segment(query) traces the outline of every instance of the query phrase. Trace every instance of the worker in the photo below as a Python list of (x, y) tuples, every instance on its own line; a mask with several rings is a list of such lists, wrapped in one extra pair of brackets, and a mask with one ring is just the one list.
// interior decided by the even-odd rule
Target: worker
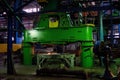
[(107, 45), (102, 41), (99, 46), (99, 58), (100, 64), (101, 66), (105, 65), (103, 66), (108, 66), (111, 56), (112, 57), (111, 53), (112, 55), (111, 49), (109, 45)]

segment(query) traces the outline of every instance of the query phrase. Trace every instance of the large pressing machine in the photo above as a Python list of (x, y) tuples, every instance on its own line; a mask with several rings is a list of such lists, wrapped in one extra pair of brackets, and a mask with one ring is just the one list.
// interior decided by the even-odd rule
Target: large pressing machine
[[(70, 12), (53, 12), (52, 10), (57, 8), (58, 10), (58, 3), (62, 3), (62, 0), (50, 0), (46, 1), (44, 3), (47, 4), (43, 9), (44, 11), (45, 12), (40, 14), (40, 18), (38, 22), (35, 27), (31, 30), (25, 30), (24, 32), (23, 49), (23, 61), (25, 65), (31, 65), (32, 63), (33, 43), (34, 45), (35, 43), (44, 45), (45, 44), (61, 45), (65, 45), (69, 43), (71, 43), (80, 42), (81, 44), (82, 52), (80, 56), (79, 55), (80, 62), (80, 66), (87, 68), (91, 68), (93, 65), (93, 53), (92, 49), (93, 45), (93, 32), (92, 34), (93, 29), (93, 25), (87, 24), (82, 24), (80, 20), (81, 20), (81, 15), (78, 15), (78, 16), (77, 20), (72, 19)], [(47, 54), (43, 53), (45, 54), (40, 53), (40, 54), (34, 53), (34, 55), (36, 54), (37, 58), (37, 62), (38, 70), (46, 68), (55, 69), (60, 69), (66, 66), (68, 67), (66, 68), (74, 68), (75, 66), (75, 54), (63, 53)], [(41, 4), (42, 4), (42, 1), (40, 0), (37, 1)]]

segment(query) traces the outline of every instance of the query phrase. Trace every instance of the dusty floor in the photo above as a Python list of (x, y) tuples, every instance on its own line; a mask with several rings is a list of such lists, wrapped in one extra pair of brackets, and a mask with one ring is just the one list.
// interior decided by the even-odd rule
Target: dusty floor
[[(0, 66), (0, 80), (102, 80), (101, 78), (103, 75), (105, 70), (104, 67), (101, 67), (96, 64), (95, 65), (94, 67), (90, 69), (85, 69), (80, 67), (76, 67), (73, 69), (78, 70), (84, 70), (86, 72), (90, 73), (90, 74), (87, 79), (81, 79), (78, 75), (77, 77), (75, 76), (59, 76), (61, 75), (53, 76), (36, 76), (36, 71), (37, 67), (36, 65), (28, 66), (23, 65), (19, 63), (16, 63), (14, 64), (15, 68), (17, 74), (15, 75), (7, 75), (7, 70), (6, 66), (1, 63)], [(111, 63), (111, 65), (109, 67), (111, 72), (112, 72), (114, 76), (116, 76), (118, 72), (118, 68), (120, 65), (120, 59), (118, 58), (113, 60), (116, 62), (114, 63), (115, 62)]]

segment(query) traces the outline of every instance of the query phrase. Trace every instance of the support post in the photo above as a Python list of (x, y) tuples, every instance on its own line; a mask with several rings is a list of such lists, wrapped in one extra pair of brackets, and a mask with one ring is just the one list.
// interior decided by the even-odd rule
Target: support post
[(8, 32), (7, 45), (8, 43), (7, 48), (7, 74), (11, 74), (9, 75), (15, 74), (14, 63), (13, 65), (12, 54), (12, 15), (11, 17), (10, 13), (8, 13)]
[(104, 41), (104, 36), (103, 23), (103, 15), (101, 10), (100, 13), (100, 41)]
[(23, 64), (26, 65), (32, 65), (32, 44), (25, 42), (23, 42), (22, 46), (23, 44)]
[[(84, 42), (83, 40), (81, 45), (82, 47), (81, 59), (81, 63), (82, 67), (87, 68), (92, 68), (94, 66), (93, 59), (94, 59), (93, 54), (93, 39), (92, 35), (93, 27), (91, 26), (84, 26), (84, 30), (86, 33), (86, 37), (87, 35), (86, 39), (84, 39)], [(90, 36), (92, 37), (89, 37), (89, 40), (87, 37)], [(86, 30), (87, 31), (85, 31), (85, 30)], [(84, 32), (84, 34), (85, 34), (85, 33)]]

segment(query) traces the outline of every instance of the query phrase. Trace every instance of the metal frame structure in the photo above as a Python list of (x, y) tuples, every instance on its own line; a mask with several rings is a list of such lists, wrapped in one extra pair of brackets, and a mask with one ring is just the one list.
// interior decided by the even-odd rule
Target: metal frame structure
[[(11, 69), (10, 66), (12, 63), (10, 62), (9, 61), (11, 61), (10, 57), (12, 52), (11, 49), (12, 51), (11, 47), (12, 49), (12, 25), (13, 27), (11, 20), (12, 22), (13, 17), (10, 16), (16, 16), (14, 17), (18, 20), (17, 21), (16, 23), (20, 22), (19, 23), (23, 28), (24, 29), (25, 29), (21, 21), (21, 20), (17, 15), (19, 11), (21, 11), (22, 8), (26, 6), (33, 1), (35, 0), (30, 0), (26, 1), (26, 3), (22, 5), (18, 6), (20, 5), (17, 6), (15, 12), (14, 9), (12, 9), (10, 5), (12, 0), (1, 0), (0, 3), (0, 4), (4, 5), (1, 7), (3, 7), (5, 12), (7, 12), (8, 18), (8, 65), (8, 69)], [(114, 9), (114, 5), (110, 6), (112, 5), (108, 6), (94, 6), (86, 8), (80, 8), (82, 7), (75, 8), (77, 7), (67, 8), (69, 7), (59, 10), (60, 11), (66, 11), (64, 12), (68, 11), (70, 12), (73, 11), (82, 11), (80, 10), (85, 11), (96, 11), (105, 10)], [(13, 68), (12, 71), (8, 71), (8, 74), (13, 74)], [(68, 3), (72, 3), (70, 2), (74, 1), (76, 0), (67, 0)], [(24, 1), (22, 0), (16, 0), (16, 2), (22, 2)], [(111, 4), (112, 2), (112, 0), (106, 0)], [(84, 3), (89, 1), (90, 2), (92, 1), (86, 0), (88, 1), (80, 1)], [(112, 17), (111, 19), (111, 26), (112, 24)], [(100, 0), (100, 2), (104, 1), (105, 0)], [(103, 31), (100, 32), (103, 33)], [(79, 0), (77, 1), (80, 2)], [(14, 4), (16, 5), (17, 3)], [(102, 34), (102, 36), (101, 39), (103, 36)]]

